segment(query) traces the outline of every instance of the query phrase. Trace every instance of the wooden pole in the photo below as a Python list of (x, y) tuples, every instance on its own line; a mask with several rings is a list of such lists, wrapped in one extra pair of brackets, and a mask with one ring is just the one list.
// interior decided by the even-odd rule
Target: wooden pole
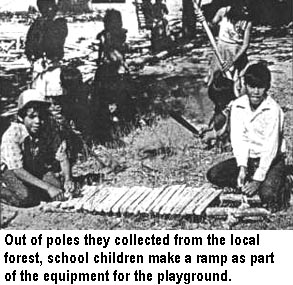
[(232, 215), (236, 218), (247, 217), (254, 217), (256, 216), (261, 217), (265, 217), (271, 215), (271, 213), (267, 210), (263, 208), (251, 208), (243, 209), (224, 207), (210, 207), (206, 209), (205, 213), (207, 217), (226, 217), (230, 215)]
[[(205, 19), (202, 23), (203, 26), (206, 32), (211, 44), (213, 48), (218, 61), (219, 61), (221, 67), (222, 65), (223, 67), (223, 63), (224, 63), (218, 50), (216, 42), (212, 33), (210, 29), (206, 20)], [(226, 71), (225, 74), (226, 75), (228, 79), (232, 79), (232, 75), (230, 71)], [(194, 6), (196, 10), (200, 10), (200, 8), (197, 2), (197, 0), (194, 0)]]

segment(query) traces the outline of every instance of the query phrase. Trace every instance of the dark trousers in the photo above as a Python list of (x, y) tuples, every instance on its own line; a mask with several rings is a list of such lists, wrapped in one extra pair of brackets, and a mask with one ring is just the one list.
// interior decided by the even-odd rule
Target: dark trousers
[[(0, 177), (0, 202), (13, 206), (20, 207), (32, 207), (40, 204), (41, 201), (50, 201), (50, 197), (48, 193), (44, 190), (33, 186), (23, 182), (17, 178), (12, 170), (6, 170)], [(41, 179), (56, 187), (61, 188), (61, 184), (59, 180), (55, 176), (53, 172), (47, 172)]]
[[(259, 195), (263, 206), (273, 211), (280, 210), (287, 207), (290, 199), (290, 191), (289, 187), (286, 183), (286, 174), (285, 163), (283, 158), (279, 158), (274, 160), (267, 174), (265, 180), (261, 184), (258, 190)], [(211, 168), (207, 173), (207, 179), (212, 183), (220, 187), (228, 187), (237, 188), (237, 179), (239, 172), (239, 168), (237, 165), (235, 158), (231, 158), (216, 165)], [(251, 181), (256, 169), (257, 169), (259, 163), (259, 159), (250, 159), (249, 158), (247, 172), (248, 170), (247, 181)]]

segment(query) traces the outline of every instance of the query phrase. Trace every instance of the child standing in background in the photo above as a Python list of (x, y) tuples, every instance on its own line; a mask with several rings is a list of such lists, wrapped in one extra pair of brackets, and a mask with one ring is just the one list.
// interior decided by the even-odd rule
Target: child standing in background
[(33, 64), (34, 78), (40, 73), (45, 70), (47, 66), (58, 63), (64, 57), (64, 44), (68, 33), (67, 22), (64, 18), (56, 18), (57, 11), (58, 9), (55, 0), (37, 0), (37, 5), (42, 17), (37, 18), (30, 27), (26, 36), (25, 49), (25, 53), (27, 57)]
[[(251, 13), (249, 5), (247, 4), (245, 0), (235, 1), (230, 5), (232, 6), (223, 7), (218, 10), (211, 23), (212, 26), (218, 26), (219, 30), (217, 47), (224, 63), (221, 67), (216, 57), (214, 56), (211, 63), (208, 80), (208, 85), (212, 84), (214, 72), (220, 69), (224, 72), (229, 71), (232, 73), (233, 80), (236, 82), (238, 79), (240, 71), (245, 67), (248, 62), (246, 52), (249, 46), (252, 26)], [(200, 10), (195, 11), (199, 22), (203, 22), (205, 19)]]

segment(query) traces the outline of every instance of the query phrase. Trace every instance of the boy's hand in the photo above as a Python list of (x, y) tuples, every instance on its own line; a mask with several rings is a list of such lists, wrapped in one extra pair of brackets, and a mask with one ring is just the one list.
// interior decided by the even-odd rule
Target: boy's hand
[(254, 195), (258, 190), (261, 183), (261, 182), (253, 180), (254, 181), (252, 181), (248, 183), (243, 187), (242, 192), (248, 196), (250, 196), (250, 197)]
[(64, 200), (64, 195), (63, 190), (58, 188), (54, 186), (50, 186), (47, 191), (49, 195), (53, 201), (58, 200)]
[(198, 130), (198, 136), (202, 138), (207, 131), (211, 130), (208, 125), (204, 125), (204, 124), (202, 125), (198, 125), (196, 126)]
[(201, 23), (205, 21), (206, 20), (201, 10), (199, 9), (195, 9), (195, 14), (197, 21)]
[(66, 193), (70, 193), (74, 192), (75, 189), (74, 184), (72, 180), (68, 180), (64, 182), (64, 189)]
[(241, 165), (239, 172), (237, 180), (237, 185), (240, 189), (241, 188), (244, 186), (246, 177), (246, 167), (242, 166)]
[(230, 69), (233, 65), (234, 64), (233, 60), (227, 60), (223, 62), (222, 69), (223, 72), (229, 71)]

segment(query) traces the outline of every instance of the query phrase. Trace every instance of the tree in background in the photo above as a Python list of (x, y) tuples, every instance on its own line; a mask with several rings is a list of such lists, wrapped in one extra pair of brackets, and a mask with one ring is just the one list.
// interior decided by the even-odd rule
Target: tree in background
[(58, 1), (59, 11), (60, 11), (64, 13), (69, 12), (77, 13), (79, 13), (77, 14), (90, 12), (89, 5), (90, 0), (60, 0)]
[[(277, 26), (289, 23), (293, 21), (292, 9), (293, 1), (291, 0), (245, 0), (251, 7), (253, 21), (255, 25), (261, 24), (262, 25), (273, 25)], [(202, 7), (205, 17), (209, 21), (213, 18), (216, 12), (222, 7), (230, 5), (237, 0), (213, 0), (212, 2)], [(185, 0), (182, 1), (185, 2)]]
[[(194, 9), (193, 0), (182, 0), (183, 9), (182, 16), (182, 26), (183, 36), (186, 38), (192, 38), (195, 36), (196, 32), (196, 18), (194, 13)], [(198, 3), (202, 1), (201, 0), (197, 1)]]

